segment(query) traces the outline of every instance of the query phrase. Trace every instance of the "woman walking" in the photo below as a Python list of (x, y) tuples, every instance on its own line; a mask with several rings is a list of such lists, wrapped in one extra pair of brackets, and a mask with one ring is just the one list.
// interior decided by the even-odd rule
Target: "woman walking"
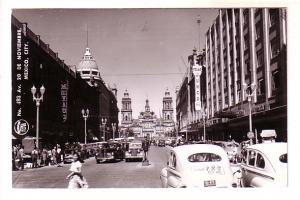
[(73, 161), (70, 168), (71, 173), (68, 175), (66, 179), (69, 179), (69, 183), (68, 188), (72, 189), (83, 188), (88, 188), (88, 184), (86, 180), (82, 174), (81, 172), (82, 164), (83, 161), (80, 160), (78, 153), (75, 153), (73, 156)]

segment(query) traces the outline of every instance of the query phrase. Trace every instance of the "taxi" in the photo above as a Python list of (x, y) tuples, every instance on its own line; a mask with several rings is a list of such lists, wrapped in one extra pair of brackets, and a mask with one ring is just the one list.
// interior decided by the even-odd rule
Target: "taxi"
[(168, 158), (167, 166), (161, 170), (160, 177), (161, 183), (163, 188), (178, 188), (197, 187), (201, 188), (214, 187), (234, 187), (233, 175), (227, 155), (224, 149), (216, 145), (208, 144), (192, 144), (190, 145), (177, 146), (170, 150)]
[(241, 171), (241, 181), (242, 187), (283, 187), (287, 186), (287, 143), (281, 142), (273, 142), (269, 143), (264, 143), (252, 145), (245, 148), (242, 152), (242, 161), (240, 165)]

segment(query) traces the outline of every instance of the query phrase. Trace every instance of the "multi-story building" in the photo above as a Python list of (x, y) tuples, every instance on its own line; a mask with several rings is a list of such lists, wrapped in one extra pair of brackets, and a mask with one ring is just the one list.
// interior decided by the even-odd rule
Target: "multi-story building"
[[(206, 70), (205, 77), (206, 81), (200, 83), (205, 85), (205, 90), (200, 92), (206, 96), (202, 101), (202, 107), (204, 112), (206, 109), (206, 131), (207, 139), (220, 140), (231, 138), (238, 140), (242, 140), (247, 139), (247, 133), (249, 130), (249, 107), (252, 110), (252, 131), (257, 133), (259, 140), (259, 133), (264, 129), (275, 129), (277, 133), (277, 139), (281, 141), (287, 139), (287, 83), (286, 18), (286, 8), (235, 8), (233, 9), (220, 9), (219, 14), (216, 19), (206, 33), (205, 52), (202, 56)], [(201, 120), (196, 127), (200, 136), (204, 134), (203, 120)], [(177, 113), (177, 118), (182, 120), (187, 118), (184, 112)], [(179, 90), (179, 100), (184, 91)], [(190, 112), (188, 113), (193, 113), (193, 108), (189, 104)], [(186, 81), (183, 87), (191, 87), (186, 85)], [(248, 99), (251, 100), (249, 106)], [(189, 116), (189, 120), (194, 119)]]
[[(84, 120), (81, 113), (81, 109), (89, 109), (89, 116), (87, 120), (87, 142), (91, 141), (94, 137), (100, 137), (99, 128), (99, 123), (102, 117), (107, 117), (107, 126), (111, 126), (112, 121), (118, 124), (118, 112), (116, 94), (116, 90), (108, 87), (101, 78), (95, 62), (89, 62), (92, 57), (88, 48), (83, 58), (77, 68), (77, 72), (73, 71), (73, 67), (68, 65), (58, 57), (58, 53), (56, 53), (37, 35), (28, 28), (27, 23), (22, 23), (12, 15), (11, 26), (12, 46), (12, 134), (17, 140), (21, 140), (25, 137), (30, 136), (35, 136), (37, 131), (36, 106), (31, 93), (31, 88), (34, 85), (38, 94), (41, 86), (44, 86), (45, 90), (43, 101), (40, 102), (39, 111), (39, 135), (42, 143), (50, 144), (53, 143), (63, 143), (72, 141), (85, 142), (84, 125)], [(80, 75), (86, 75), (88, 70), (90, 75), (96, 75), (92, 79), (98, 82), (96, 84), (90, 79)], [(107, 131), (108, 137), (111, 137), (112, 133), (111, 129)]]

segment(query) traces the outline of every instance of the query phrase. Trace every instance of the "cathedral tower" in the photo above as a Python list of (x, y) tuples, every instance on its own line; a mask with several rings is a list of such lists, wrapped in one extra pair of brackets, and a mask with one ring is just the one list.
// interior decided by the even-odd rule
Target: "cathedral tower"
[(122, 110), (121, 108), (122, 122), (121, 120), (122, 125), (129, 124), (131, 124), (133, 119), (132, 118), (132, 114), (131, 101), (131, 97), (130, 99), (129, 94), (127, 90), (124, 93), (124, 97), (122, 99)]
[(163, 111), (162, 109), (163, 119), (165, 121), (173, 121), (173, 114), (172, 97), (171, 98), (170, 93), (167, 88), (167, 90), (165, 92), (165, 96), (163, 98)]

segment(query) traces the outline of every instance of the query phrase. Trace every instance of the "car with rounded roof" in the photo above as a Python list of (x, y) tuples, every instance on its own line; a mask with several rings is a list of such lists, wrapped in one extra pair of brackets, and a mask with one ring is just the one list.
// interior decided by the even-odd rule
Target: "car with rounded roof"
[(160, 177), (163, 188), (175, 188), (198, 187), (202, 188), (209, 187), (233, 187), (234, 185), (233, 175), (227, 155), (223, 148), (215, 145), (209, 144), (193, 144), (180, 146), (175, 147), (170, 150), (166, 167), (161, 170)]
[(283, 142), (274, 142), (270, 143), (264, 143), (252, 145), (245, 148), (242, 152), (242, 161), (240, 165), (241, 171), (241, 181), (242, 187), (283, 187), (287, 186), (287, 143)]

